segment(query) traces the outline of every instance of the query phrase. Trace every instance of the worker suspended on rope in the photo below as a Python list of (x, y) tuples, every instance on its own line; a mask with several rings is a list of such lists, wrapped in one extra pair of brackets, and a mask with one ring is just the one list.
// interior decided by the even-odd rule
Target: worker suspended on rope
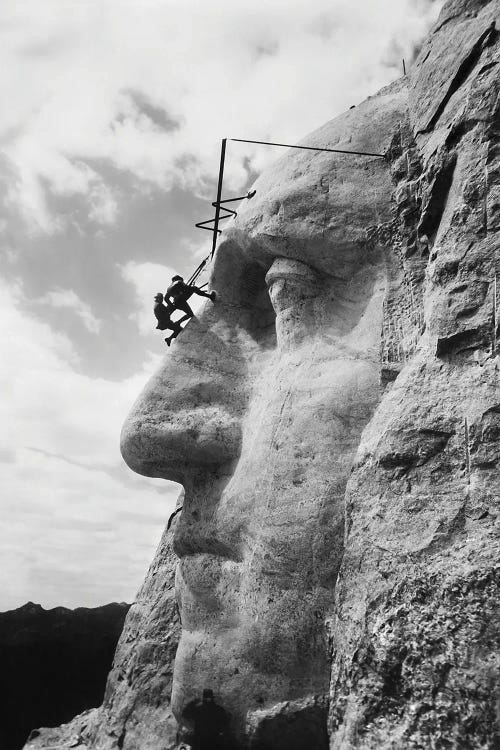
[(174, 310), (180, 310), (186, 314), (178, 320), (179, 324), (193, 317), (194, 313), (189, 305), (187, 301), (193, 294), (206, 297), (215, 302), (215, 292), (206, 292), (192, 284), (186, 284), (181, 276), (176, 275), (172, 277), (172, 283), (168, 288), (165, 294), (165, 300), (167, 304), (172, 306)]
[(182, 329), (179, 322), (171, 320), (171, 316), (176, 309), (174, 305), (170, 303), (167, 298), (164, 302), (164, 297), (162, 293), (157, 293), (154, 298), (155, 302), (154, 309), (154, 314), (158, 322), (156, 328), (162, 330), (171, 329), (173, 332), (169, 337), (165, 338), (165, 341), (169, 347), (171, 340), (177, 336)]

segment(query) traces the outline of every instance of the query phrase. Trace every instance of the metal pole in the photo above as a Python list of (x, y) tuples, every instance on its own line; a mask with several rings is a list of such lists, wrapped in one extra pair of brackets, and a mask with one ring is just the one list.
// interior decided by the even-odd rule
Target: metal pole
[(220, 164), (218, 182), (217, 199), (216, 199), (214, 224), (211, 257), (214, 255), (216, 247), (220, 210), (220, 206), (223, 181), (226, 146), (227, 138), (222, 139), (221, 148)]
[(403, 73), (406, 77), (406, 70), (405, 61), (403, 57), (402, 61), (403, 67)]

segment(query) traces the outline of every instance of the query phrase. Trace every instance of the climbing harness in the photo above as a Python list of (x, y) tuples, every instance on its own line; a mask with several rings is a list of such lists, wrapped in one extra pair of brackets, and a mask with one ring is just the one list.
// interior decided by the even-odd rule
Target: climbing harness
[[(229, 139), (223, 138), (221, 144), (221, 148), (217, 194), (217, 199), (211, 203), (215, 210), (215, 216), (211, 219), (196, 223), (197, 228), (208, 230), (213, 232), (211, 251), (202, 261), (187, 281), (187, 285), (192, 285), (205, 268), (208, 262), (212, 260), (215, 252), (217, 239), (221, 231), (218, 224), (221, 220), (237, 216), (237, 211), (227, 208), (224, 204), (250, 199), (255, 195), (256, 191), (252, 191), (243, 196), (236, 198), (222, 199), (222, 192), (227, 141), (237, 142), (314, 151), (381, 158), (386, 159), (386, 154), (360, 151), (352, 151), (340, 149), (324, 148), (254, 140), (233, 138)], [(226, 212), (221, 215), (221, 211)]]

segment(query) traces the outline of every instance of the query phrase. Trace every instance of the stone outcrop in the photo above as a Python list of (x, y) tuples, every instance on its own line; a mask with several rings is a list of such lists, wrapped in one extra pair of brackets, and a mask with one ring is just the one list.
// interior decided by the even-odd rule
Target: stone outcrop
[[(500, 411), (497, 293), (499, 226), (499, 65), (499, 0), (452, 0), (446, 4), (410, 74), (307, 137), (306, 145), (387, 154), (384, 158), (290, 151), (257, 180), (255, 198), (245, 205), (219, 244), (210, 283), (218, 294), (179, 337), (132, 410), (121, 437), (124, 459), (138, 473), (179, 481), (184, 487), (183, 507), (163, 539), (143, 589), (129, 615), (108, 683), (105, 704), (81, 740), (96, 750), (176, 747), (176, 721), (190, 729), (190, 709), (208, 687), (231, 718), (231, 743), (238, 748), (267, 749), (494, 748), (499, 742), (499, 718), (495, 711), (499, 685), (498, 540), (494, 536), (499, 497)], [(182, 626), (177, 619), (173, 588), (174, 569)]]
[[(449, 2), (421, 52), (409, 80), (410, 121), (392, 141), (391, 159), (395, 193), (395, 216), (389, 231), (400, 258), (408, 309), (400, 318), (399, 291), (390, 314), (391, 366), (400, 371), (363, 436), (346, 493), (346, 545), (336, 593), (336, 611), (331, 623), (334, 647), (329, 726), (332, 748), (493, 748), (500, 742), (498, 709), (500, 625), (498, 579), (498, 532), (500, 407), (497, 298), (496, 283), (499, 267), (499, 36), (494, 24), (500, 17), (498, 2)], [(415, 337), (408, 336), (408, 318), (413, 318)]]
[(101, 705), (107, 677), (129, 604), (111, 604), (91, 609), (79, 608), (72, 610), (61, 607), (47, 610), (31, 602), (17, 609), (0, 613), (0, 747), (4, 750), (20, 750), (31, 730), (41, 725), (56, 725), (69, 720), (78, 712)]

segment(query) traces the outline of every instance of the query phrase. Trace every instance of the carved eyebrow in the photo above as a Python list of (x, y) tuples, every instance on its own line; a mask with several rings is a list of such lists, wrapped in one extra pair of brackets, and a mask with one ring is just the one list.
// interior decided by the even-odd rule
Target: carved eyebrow
[(280, 257), (275, 259), (266, 275), (265, 280), (268, 286), (277, 280), (287, 279), (295, 279), (301, 282), (305, 282), (313, 284), (317, 284), (319, 280), (319, 275), (312, 267), (300, 261), (295, 260), (283, 257)]

